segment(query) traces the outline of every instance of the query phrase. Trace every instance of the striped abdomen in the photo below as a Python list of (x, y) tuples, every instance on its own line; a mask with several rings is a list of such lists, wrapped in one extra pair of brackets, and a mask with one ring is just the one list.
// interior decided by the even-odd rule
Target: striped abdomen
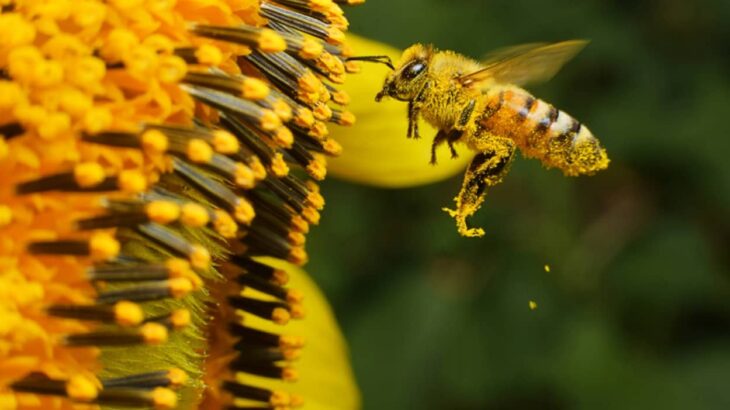
[(546, 166), (560, 168), (566, 175), (576, 175), (590, 173), (606, 168), (609, 161), (606, 153), (589, 129), (566, 113), (539, 99), (532, 97), (527, 91), (517, 88), (508, 88), (493, 93), (489, 98), (479, 123), (486, 131), (498, 136), (511, 138), (526, 156), (540, 159)]

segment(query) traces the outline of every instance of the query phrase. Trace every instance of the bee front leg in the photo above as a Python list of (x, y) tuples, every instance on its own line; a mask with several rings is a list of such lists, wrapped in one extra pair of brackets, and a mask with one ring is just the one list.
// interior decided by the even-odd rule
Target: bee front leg
[(431, 150), (431, 154), (430, 165), (437, 165), (437, 160), (436, 151), (438, 146), (442, 143), (448, 138), (448, 134), (443, 130), (439, 130), (433, 139)]
[(456, 220), (458, 232), (464, 237), (479, 237), (485, 235), (482, 228), (469, 228), (465, 219), (472, 216), (480, 207), (483, 203), (487, 188), (500, 183), (507, 172), (514, 156), (515, 146), (512, 140), (500, 137), (489, 136), (478, 143), (476, 148), (479, 152), (471, 162), (465, 174), (461, 190), (455, 199), (456, 209), (443, 208), (446, 212)]
[(418, 125), (419, 103), (414, 100), (408, 101), (408, 125), (407, 138), (419, 139), (420, 137), (418, 129)]

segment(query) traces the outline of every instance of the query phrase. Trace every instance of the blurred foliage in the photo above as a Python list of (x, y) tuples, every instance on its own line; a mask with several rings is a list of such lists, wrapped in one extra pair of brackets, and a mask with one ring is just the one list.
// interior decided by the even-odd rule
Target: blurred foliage
[[(410, 190), (377, 190), (330, 180), (323, 188), (328, 202), (322, 225), (310, 236), (311, 270), (332, 301), (350, 343), (355, 370), (368, 409), (729, 409), (730, 403), (730, 139), (727, 132), (730, 109), (730, 4), (727, 0), (545, 1), (423, 0), (368, 0), (366, 5), (351, 10), (352, 31), (404, 48), (415, 42), (428, 42), (475, 57), (497, 47), (528, 42), (586, 38), (593, 42), (551, 82), (530, 90), (589, 125), (607, 149), (613, 161), (608, 170), (594, 177), (565, 178), (557, 170), (545, 171), (537, 161), (518, 159), (503, 184), (493, 189), (472, 223), (488, 231), (483, 239), (458, 238), (452, 219), (440, 210), (459, 191), (460, 179)], [(529, 299), (539, 303), (535, 311), (528, 309)]]

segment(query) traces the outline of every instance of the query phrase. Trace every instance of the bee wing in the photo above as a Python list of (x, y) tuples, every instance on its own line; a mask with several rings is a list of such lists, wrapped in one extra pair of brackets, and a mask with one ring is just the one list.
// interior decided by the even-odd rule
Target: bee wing
[(537, 43), (527, 44), (501, 49), (490, 54), (483, 62), (483, 68), (474, 72), (460, 76), (458, 80), (464, 85), (491, 80), (502, 83), (508, 83), (520, 86), (530, 83), (544, 82), (553, 77), (562, 66), (584, 48), (588, 42), (584, 40), (571, 40), (555, 43)]

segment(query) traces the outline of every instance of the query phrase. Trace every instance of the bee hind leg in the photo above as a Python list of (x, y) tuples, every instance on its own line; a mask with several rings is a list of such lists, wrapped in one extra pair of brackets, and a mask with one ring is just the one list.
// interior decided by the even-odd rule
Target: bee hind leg
[(455, 199), (456, 209), (443, 208), (449, 215), (455, 218), (459, 234), (466, 237), (479, 237), (485, 235), (482, 228), (469, 228), (467, 224), (466, 219), (474, 214), (482, 206), (487, 188), (500, 183), (507, 172), (514, 156), (515, 148), (514, 142), (510, 139), (497, 137), (490, 137), (480, 141), (478, 145), (479, 152), (471, 162), (465, 174), (461, 190)]

